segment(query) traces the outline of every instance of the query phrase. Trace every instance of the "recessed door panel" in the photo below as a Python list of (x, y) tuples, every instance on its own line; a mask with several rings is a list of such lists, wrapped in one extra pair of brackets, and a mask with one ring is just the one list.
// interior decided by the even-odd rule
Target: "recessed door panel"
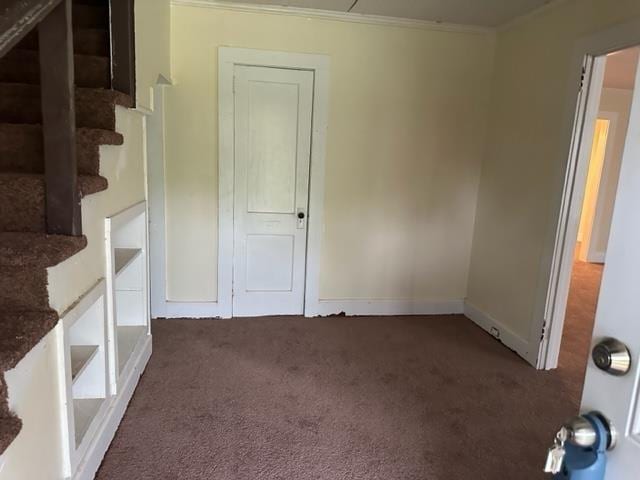
[(235, 66), (235, 81), (234, 231), (233, 316), (249, 316), (304, 313), (304, 302), (310, 153), (313, 88), (313, 73), (309, 71), (247, 66)]
[(247, 239), (246, 284), (247, 291), (275, 291), (290, 292), (293, 286), (294, 248), (294, 235), (249, 235)]
[(249, 153), (247, 169), (247, 197), (248, 211), (258, 213), (293, 213), (295, 208), (297, 149), (298, 109), (299, 85), (292, 84), (257, 81), (250, 81), (248, 86), (249, 92)]

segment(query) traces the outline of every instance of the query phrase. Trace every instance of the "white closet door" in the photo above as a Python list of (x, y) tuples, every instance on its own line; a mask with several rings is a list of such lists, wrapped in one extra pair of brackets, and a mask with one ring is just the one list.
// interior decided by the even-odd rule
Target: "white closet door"
[(303, 313), (304, 303), (310, 153), (313, 100), (313, 73), (309, 71), (247, 66), (237, 66), (235, 70), (235, 151), (233, 316), (253, 316)]

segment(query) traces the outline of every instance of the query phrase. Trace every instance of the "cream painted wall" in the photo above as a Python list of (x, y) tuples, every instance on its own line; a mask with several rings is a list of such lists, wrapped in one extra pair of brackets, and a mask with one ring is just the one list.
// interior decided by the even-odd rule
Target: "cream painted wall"
[[(145, 199), (145, 116), (139, 112), (117, 107), (116, 116), (117, 130), (125, 136), (124, 146), (104, 146), (100, 148), (100, 174), (109, 180), (109, 188), (105, 191), (82, 199), (83, 230), (88, 240), (88, 246), (81, 252), (48, 271), (50, 305), (61, 314), (105, 275), (105, 246), (104, 219), (124, 209)], [(13, 370), (6, 374), (11, 409), (17, 413), (24, 422), (23, 430), (3, 454), (0, 463), (0, 480), (32, 479), (45, 480), (62, 480), (62, 453), (58, 393), (59, 383), (58, 379), (57, 346), (55, 339), (55, 331), (51, 331)], [(38, 461), (34, 463), (34, 452), (38, 452)]]
[(76, 301), (80, 295), (88, 291), (100, 279), (104, 277), (105, 260), (104, 227), (104, 219), (127, 208), (145, 199), (145, 137), (144, 114), (117, 107), (117, 123), (116, 130), (124, 135), (124, 146), (100, 146), (100, 174), (109, 180), (109, 188), (103, 192), (86, 197), (82, 202), (83, 233), (87, 236), (88, 244), (86, 248), (66, 261), (49, 269), (49, 295), (51, 307), (61, 313)]
[(607, 159), (603, 171), (602, 183), (599, 188), (597, 211), (600, 227), (591, 239), (596, 252), (606, 252), (617, 188), (630, 111), (633, 92), (632, 90), (604, 88), (600, 103), (600, 111), (618, 113), (614, 132), (610, 132), (608, 140), (611, 144), (611, 157)]
[(487, 147), (483, 162), (468, 289), (468, 302), (508, 328), (524, 341), (536, 346), (541, 332), (533, 332), (535, 301), (545, 296), (547, 281), (541, 281), (541, 263), (546, 241), (553, 237), (557, 220), (557, 205), (550, 204), (560, 198), (568, 141), (563, 135), (569, 68), (574, 46), (578, 38), (640, 14), (640, 3), (636, 0), (620, 0), (613, 2), (598, 0), (567, 0), (547, 9), (498, 33), (495, 74)]
[(152, 88), (156, 85), (159, 75), (164, 76), (166, 80), (171, 80), (170, 63), (170, 9), (169, 0), (135, 0), (136, 59), (136, 85), (137, 107), (149, 110), (153, 110), (153, 97)]
[(326, 167), (325, 218), (321, 265), (321, 299), (462, 299), (465, 295), (481, 154), (484, 138), (494, 47), (494, 34), (450, 32), (355, 23), (172, 5), (172, 67), (175, 86), (167, 90), (167, 145), (166, 174), (168, 299), (174, 301), (214, 301), (217, 297), (217, 47), (228, 46), (329, 55), (331, 60), (330, 95)]

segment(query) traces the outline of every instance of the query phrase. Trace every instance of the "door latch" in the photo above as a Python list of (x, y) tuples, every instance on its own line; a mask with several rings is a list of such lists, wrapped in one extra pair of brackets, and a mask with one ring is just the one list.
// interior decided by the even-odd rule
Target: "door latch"
[(301, 209), (297, 209), (297, 229), (301, 229), (305, 228), (305, 220), (306, 216), (305, 214), (305, 210), (300, 208)]

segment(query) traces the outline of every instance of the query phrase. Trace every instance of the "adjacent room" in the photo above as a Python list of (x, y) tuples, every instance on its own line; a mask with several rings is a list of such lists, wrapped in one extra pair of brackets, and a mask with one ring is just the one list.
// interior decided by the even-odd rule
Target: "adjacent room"
[(640, 466), (639, 362), (640, 338), (638, 281), (640, 228), (634, 218), (640, 199), (640, 3), (634, 0), (224, 0), (0, 0), (0, 480), (180, 480), (571, 479), (588, 471), (597, 480), (633, 480)]
[[(609, 53), (603, 63), (600, 78), (596, 79), (594, 89), (599, 100), (593, 132), (583, 199), (581, 209), (570, 283), (560, 358), (560, 362), (576, 370), (576, 378), (582, 378), (589, 354), (598, 298), (605, 261), (628, 126), (640, 50), (636, 47)], [(583, 142), (588, 147), (588, 136)]]

